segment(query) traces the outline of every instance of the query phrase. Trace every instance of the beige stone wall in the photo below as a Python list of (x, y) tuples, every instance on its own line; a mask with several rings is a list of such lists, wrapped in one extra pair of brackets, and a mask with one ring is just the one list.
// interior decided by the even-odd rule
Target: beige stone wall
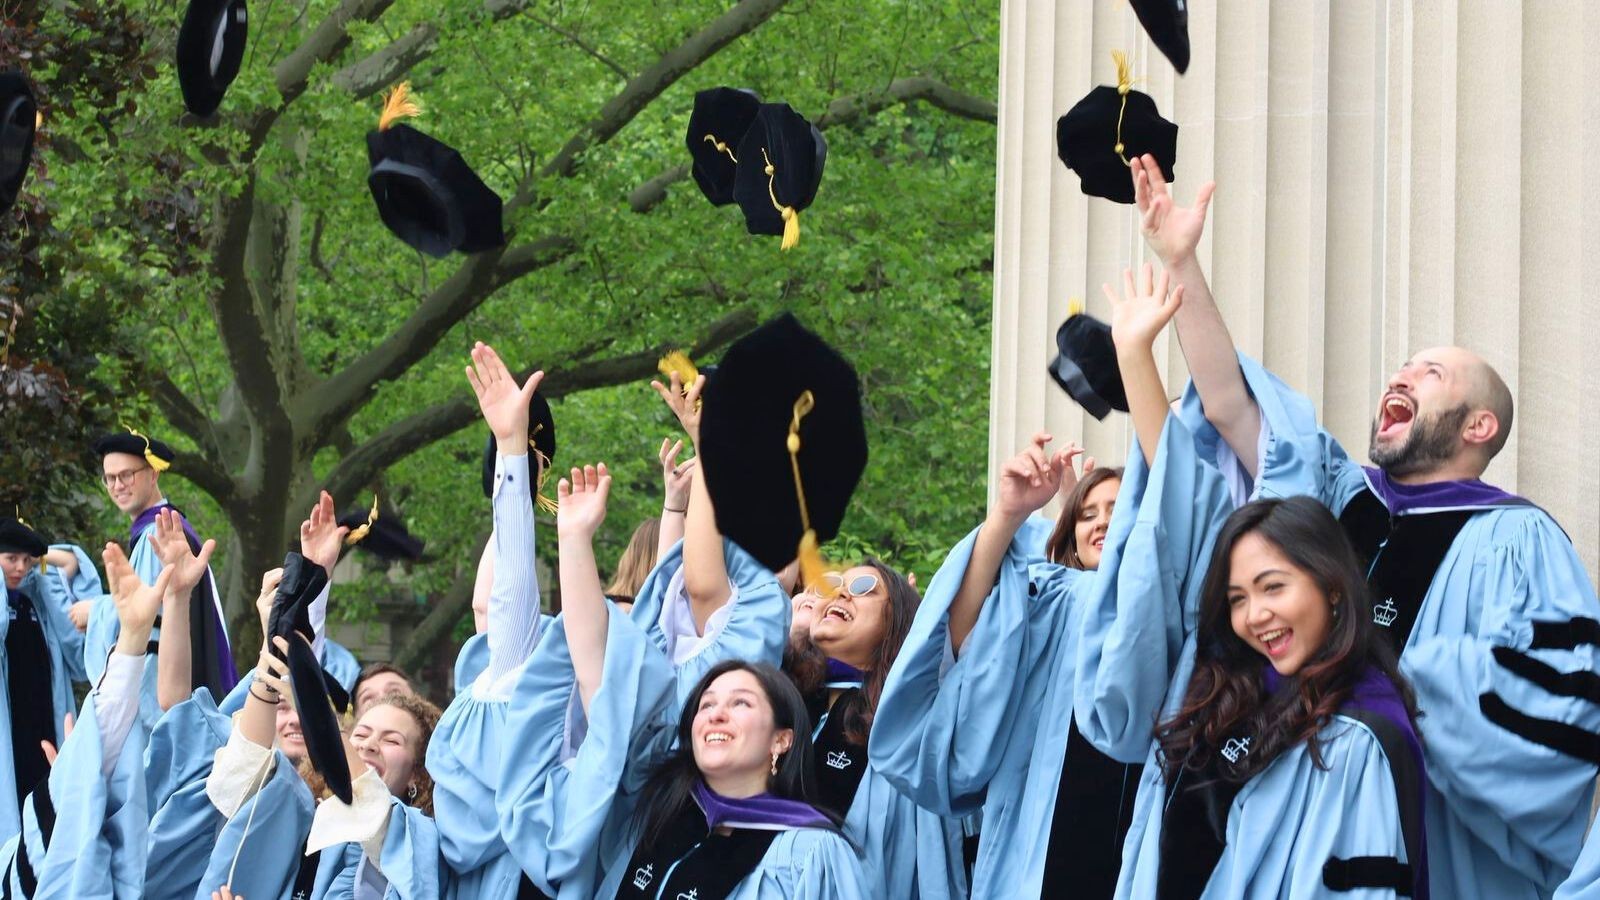
[[(1082, 296), (1097, 316), (1109, 313), (1099, 287), (1131, 262), (1147, 260), (1133, 208), (1085, 197), (1054, 154), (1054, 121), (1095, 84), (1115, 82), (1110, 50), (1131, 50), (1138, 84), (1180, 128), (1175, 193), (1186, 205), (1206, 179), (1219, 182), (1201, 258), (1239, 346), (1312, 397), (1331, 429), (1354, 455), (1363, 457), (1373, 408), (1387, 374), (1415, 349), (1452, 342), (1477, 350), (1501, 371), (1518, 399), (1512, 440), (1486, 478), (1536, 500), (1559, 518), (1594, 574), (1600, 564), (1600, 222), (1600, 4), (1576, 0), (1203, 0), (1190, 9), (1192, 63), (1181, 78), (1149, 43), (1123, 0), (1005, 0), (1002, 17), (990, 471), (1041, 426), (1120, 461), (1128, 447), (1126, 416), (1098, 423), (1070, 403), (1044, 372), (1070, 296)], [(1159, 348), (1174, 392), (1186, 378), (1175, 339), (1164, 337)]]

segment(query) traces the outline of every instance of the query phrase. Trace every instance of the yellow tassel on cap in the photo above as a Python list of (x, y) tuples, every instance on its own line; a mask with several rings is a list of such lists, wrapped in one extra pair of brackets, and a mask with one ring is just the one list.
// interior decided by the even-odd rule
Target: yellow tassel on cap
[[(535, 446), (530, 437), (530, 448), (536, 457), (539, 467), (539, 473), (534, 491), (534, 499), (537, 508), (550, 515), (556, 515), (559, 509), (559, 504), (544, 494), (543, 489), (551, 471), (551, 462), (547, 456)], [(542, 423), (536, 430), (543, 428)]]
[(674, 350), (661, 357), (658, 363), (658, 370), (662, 375), (670, 378), (674, 373), (678, 376), (682, 389), (686, 392), (699, 375), (698, 369), (687, 354), (680, 350)]
[(806, 389), (794, 403), (791, 423), (786, 440), (786, 447), (790, 456), (803, 532), (798, 548), (797, 556), (801, 573), (801, 582), (823, 598), (830, 598), (837, 593), (837, 587), (827, 584), (824, 574), (837, 568), (829, 565), (822, 556), (816, 532), (811, 525), (798, 460), (801, 443), (799, 432), (801, 421), (814, 407), (815, 401), (813, 393)]
[(405, 81), (398, 84), (386, 94), (384, 106), (380, 116), (378, 127), (379, 131), (386, 130), (402, 118), (421, 116), (421, 106), (412, 98), (409, 82)]
[(704, 135), (704, 140), (711, 143), (716, 150), (720, 153), (726, 154), (734, 163), (739, 162), (727, 143), (717, 140), (714, 135), (708, 134)]
[(1132, 87), (1131, 67), (1126, 52), (1121, 50), (1112, 50), (1112, 56), (1116, 67), (1117, 77), (1117, 90), (1121, 99), (1115, 137), (1114, 152), (1126, 164), (1131, 164), (1124, 155), (1125, 149), (1121, 134), (1121, 128), (1126, 108), (1127, 96)]
[(132, 428), (127, 427), (130, 434), (141, 439), (144, 443), (143, 455), (149, 465), (158, 473), (167, 471), (170, 467), (170, 463), (160, 458), (152, 451), (150, 439)]
[(775, 169), (764, 146), (762, 152), (765, 163), (764, 171), (769, 179), (769, 196), (774, 207), (779, 211), (784, 222), (784, 228), (780, 250), (786, 251), (797, 245), (800, 237), (799, 211), (789, 206), (780, 203), (776, 197), (774, 188), (775, 176)]
[(1069, 299), (1069, 307), (1068, 309), (1069, 317), (1079, 315), (1084, 312), (1084, 303), (1080, 297), (1074, 296)]
[(346, 536), (344, 542), (345, 546), (353, 546), (368, 536), (372, 527), (379, 518), (379, 499), (376, 493), (366, 523), (351, 530)]

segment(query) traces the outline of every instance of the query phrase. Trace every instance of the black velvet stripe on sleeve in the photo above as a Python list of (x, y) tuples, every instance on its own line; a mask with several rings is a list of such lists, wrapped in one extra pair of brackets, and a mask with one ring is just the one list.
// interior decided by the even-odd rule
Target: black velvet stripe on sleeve
[[(1398, 724), (1380, 712), (1347, 704), (1340, 713), (1361, 722), (1374, 734), (1385, 754), (1394, 784), (1402, 834), (1409, 865), (1391, 857), (1357, 857), (1349, 859), (1330, 858), (1324, 870), (1325, 885), (1336, 890), (1349, 890), (1355, 887), (1393, 887), (1399, 872), (1404, 871), (1402, 896), (1427, 896), (1428, 886), (1418, 880), (1427, 878), (1426, 851), (1424, 802), (1426, 774), (1408, 737)], [(1329, 874), (1344, 878), (1350, 887), (1337, 887)]]
[(1531, 649), (1572, 649), (1584, 645), (1593, 645), (1600, 646), (1600, 621), (1585, 617), (1576, 617), (1565, 621), (1533, 622)]
[(1600, 736), (1588, 730), (1562, 722), (1534, 717), (1514, 709), (1497, 694), (1491, 692), (1480, 695), (1479, 706), (1487, 719), (1504, 729), (1533, 742), (1591, 764), (1600, 765)]
[(1511, 673), (1542, 688), (1555, 695), (1575, 697), (1600, 704), (1600, 674), (1589, 671), (1562, 672), (1537, 659), (1506, 647), (1494, 647), (1492, 653), (1497, 663)]
[(1347, 858), (1332, 857), (1324, 864), (1323, 875), (1324, 886), (1333, 891), (1350, 891), (1366, 888), (1387, 889), (1394, 890), (1398, 896), (1413, 896), (1413, 875), (1411, 867), (1393, 857), (1368, 856)]

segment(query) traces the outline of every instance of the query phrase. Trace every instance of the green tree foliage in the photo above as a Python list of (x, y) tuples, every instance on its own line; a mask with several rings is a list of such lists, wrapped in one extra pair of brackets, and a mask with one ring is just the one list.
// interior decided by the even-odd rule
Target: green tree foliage
[[(428, 545), (428, 559), (398, 579), (377, 572), (349, 591), (345, 611), (364, 610), (398, 583), (439, 606), (404, 654), (413, 662), (466, 618), (464, 597), (489, 520), (477, 477), (484, 432), (461, 373), (472, 340), (492, 342), (515, 367), (546, 369), (560, 435), (557, 466), (605, 459), (618, 474), (601, 557), (618, 555), (636, 523), (661, 505), (655, 450), (676, 424), (646, 385), (665, 347), (698, 348), (700, 361), (768, 315), (789, 309), (855, 361), (865, 385), (873, 456), (837, 549), (881, 554), (927, 578), (943, 551), (981, 516), (986, 448), (998, 10), (975, 0), (941, 2), (752, 0), (644, 5), (626, 2), (314, 0), (253, 4), (245, 67), (213, 121), (185, 115), (169, 60), (182, 4), (127, 0), (157, 67), (148, 81), (135, 84), (93, 152), (67, 158), (46, 152), (50, 178), (29, 187), (55, 208), (56, 227), (84, 235), (72, 271), (118, 312), (118, 390), (89, 404), (105, 422), (147, 423), (184, 450), (163, 484), (209, 534), (227, 534), (224, 589), (234, 627), (248, 629), (251, 586), (278, 559), (319, 488), (328, 487), (347, 510), (369, 502), (372, 491)], [(727, 83), (787, 102), (824, 128), (831, 147), (825, 177), (796, 249), (782, 254), (776, 239), (747, 237), (736, 208), (713, 209), (685, 176), (684, 127), (695, 91)], [(383, 88), (408, 78), (425, 111), (413, 125), (456, 147), (508, 204), (504, 250), (434, 262), (416, 255), (381, 227), (366, 188), (365, 133), (375, 125)]]

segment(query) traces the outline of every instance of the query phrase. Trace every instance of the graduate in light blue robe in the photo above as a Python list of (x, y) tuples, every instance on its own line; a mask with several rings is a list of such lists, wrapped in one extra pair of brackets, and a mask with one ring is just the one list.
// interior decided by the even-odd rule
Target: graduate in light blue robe
[[(64, 611), (70, 611), (74, 604), (81, 602), (90, 603), (106, 592), (93, 560), (83, 548), (70, 544), (50, 544), (47, 557), (53, 558), (53, 554), (63, 553), (72, 555), (76, 563), (70, 571), (62, 566), (47, 563), (41, 566), (42, 583), (41, 588), (46, 596), (61, 605)], [(81, 644), (78, 651), (81, 658)]]
[[(673, 670), (653, 640), (603, 596), (590, 541), (603, 515), (610, 479), (603, 467), (586, 469), (576, 486), (560, 485), (561, 574), (564, 609), (524, 670), (506, 724), (507, 741), (525, 752), (505, 759), (497, 801), (505, 839), (538, 890), (556, 897), (614, 896), (623, 887), (640, 896), (750, 897), (866, 897), (859, 864), (850, 845), (813, 807), (791, 796), (812, 766), (806, 713), (794, 686), (769, 666), (752, 675), (749, 665), (732, 661), (713, 668), (690, 690), (691, 704), (680, 713)], [(770, 706), (770, 720), (749, 700), (738, 725), (727, 719), (739, 693), (699, 702), (708, 685), (723, 684), (724, 671), (756, 679)], [(731, 731), (726, 768), (706, 777), (695, 762), (702, 752), (692, 726), (699, 715)], [(678, 784), (693, 784), (693, 798), (678, 794), (677, 809), (639, 809), (642, 789), (652, 777), (670, 777)], [(677, 838), (641, 848), (641, 814), (684, 816)], [(739, 800), (711, 794), (705, 777), (760, 781), (767, 791)], [(695, 849), (709, 840), (748, 849), (736, 857), (696, 856)], [(589, 723), (580, 743), (572, 728), (574, 700)], [(724, 821), (734, 829), (728, 837), (692, 838)], [(768, 780), (766, 751), (771, 746), (774, 776)], [(640, 861), (636, 854), (665, 854)]]
[[(493, 578), (487, 613), (487, 630), (464, 645), (457, 662), (457, 694), (440, 721), (429, 747), (427, 768), (434, 781), (434, 811), (443, 858), (454, 873), (453, 896), (486, 900), (515, 899), (524, 874), (502, 840), (494, 801), (505, 746), (504, 724), (519, 670), (537, 645), (547, 619), (540, 614), (540, 593), (535, 571), (535, 524), (531, 496), (535, 475), (530, 469), (531, 453), (499, 457), (493, 494)], [(471, 654), (486, 651), (488, 658), (480, 665), (471, 662)]]
[[(1257, 471), (1251, 475), (1215, 431), (1198, 436), (1201, 454), (1214, 454), (1238, 498), (1311, 494), (1348, 524), (1360, 502), (1370, 508), (1375, 499), (1397, 525), (1409, 517), (1458, 512), (1466, 517), (1409, 613), (1415, 618), (1401, 651), (1401, 670), (1416, 688), (1431, 788), (1428, 797), (1428, 840), (1435, 894), (1464, 899), (1546, 897), (1569, 872), (1582, 846), (1600, 754), (1591, 749), (1600, 741), (1600, 705), (1559, 687), (1564, 674), (1595, 672), (1596, 634), (1585, 625), (1600, 618), (1600, 601), (1567, 535), (1545, 511), (1473, 479), (1408, 487), (1392, 480), (1382, 470), (1359, 467), (1316, 421), (1310, 404), (1249, 358), (1240, 356), (1241, 371), (1260, 416)], [(1393, 621), (1385, 610), (1378, 622)]]

